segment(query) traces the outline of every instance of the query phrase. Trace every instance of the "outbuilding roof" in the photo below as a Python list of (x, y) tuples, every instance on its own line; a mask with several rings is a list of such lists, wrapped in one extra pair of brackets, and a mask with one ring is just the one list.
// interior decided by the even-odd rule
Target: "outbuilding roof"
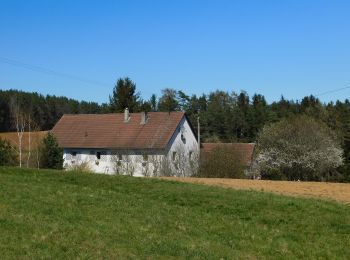
[(220, 147), (231, 149), (241, 156), (242, 162), (243, 162), (245, 166), (250, 166), (252, 163), (255, 144), (253, 143), (202, 143), (201, 151), (205, 154), (208, 154), (212, 152), (217, 148), (222, 148)]
[(51, 132), (56, 136), (60, 147), (65, 148), (89, 148), (112, 149), (165, 149), (167, 145), (182, 119), (186, 115), (182, 112), (148, 112), (146, 123), (141, 124), (142, 113), (131, 113), (128, 121), (124, 123), (124, 113), (100, 114), (91, 114), (63, 115), (62, 117), (54, 127)]

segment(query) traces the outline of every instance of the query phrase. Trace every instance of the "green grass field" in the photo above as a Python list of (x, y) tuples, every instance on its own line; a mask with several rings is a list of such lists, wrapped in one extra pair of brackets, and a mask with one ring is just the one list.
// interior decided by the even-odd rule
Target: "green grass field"
[(250, 258), (350, 258), (350, 206), (319, 200), (287, 197), (254, 191), (244, 191), (165, 181), (154, 179), (72, 173), (44, 170), (21, 170), (13, 168), (0, 168), (0, 245), (1, 259), (36, 258), (146, 258), (150, 259), (201, 258), (213, 259)]

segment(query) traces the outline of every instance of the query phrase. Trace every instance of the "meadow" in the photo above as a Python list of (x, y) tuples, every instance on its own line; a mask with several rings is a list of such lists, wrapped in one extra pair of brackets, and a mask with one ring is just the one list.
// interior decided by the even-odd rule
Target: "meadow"
[(123, 176), (111, 176), (47, 170), (36, 170), (12, 168), (0, 168), (0, 250), (2, 259), (33, 258), (117, 258), (162, 259), (195, 258), (200, 259), (263, 258), (330, 258), (345, 259), (350, 257), (350, 205), (310, 198), (298, 198), (251, 190), (239, 190), (148, 178), (138, 178)]

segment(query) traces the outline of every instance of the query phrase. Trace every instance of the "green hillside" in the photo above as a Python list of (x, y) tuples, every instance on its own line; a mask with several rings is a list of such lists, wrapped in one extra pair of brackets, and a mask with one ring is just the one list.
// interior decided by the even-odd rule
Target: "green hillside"
[(20, 170), (13, 168), (0, 168), (0, 246), (1, 258), (148, 258), (209, 258), (213, 259), (226, 258), (348, 258), (350, 254), (350, 206), (311, 199), (294, 198), (253, 191), (240, 191), (153, 179), (72, 173), (44, 170)]

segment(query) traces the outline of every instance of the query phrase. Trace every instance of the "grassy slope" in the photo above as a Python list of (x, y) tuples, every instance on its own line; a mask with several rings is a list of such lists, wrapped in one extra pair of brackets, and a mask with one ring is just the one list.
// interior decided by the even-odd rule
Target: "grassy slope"
[(350, 256), (350, 207), (330, 202), (286, 197), (254, 191), (241, 191), (151, 179), (66, 173), (51, 171), (20, 170), (11, 168), (0, 168), (0, 246), (1, 258), (37, 257), (66, 258), (103, 258), (121, 257), (154, 258), (182, 258), (187, 257), (208, 258), (257, 257), (261, 258), (282, 257), (317, 258), (321, 257), (338, 258), (346, 258)]

